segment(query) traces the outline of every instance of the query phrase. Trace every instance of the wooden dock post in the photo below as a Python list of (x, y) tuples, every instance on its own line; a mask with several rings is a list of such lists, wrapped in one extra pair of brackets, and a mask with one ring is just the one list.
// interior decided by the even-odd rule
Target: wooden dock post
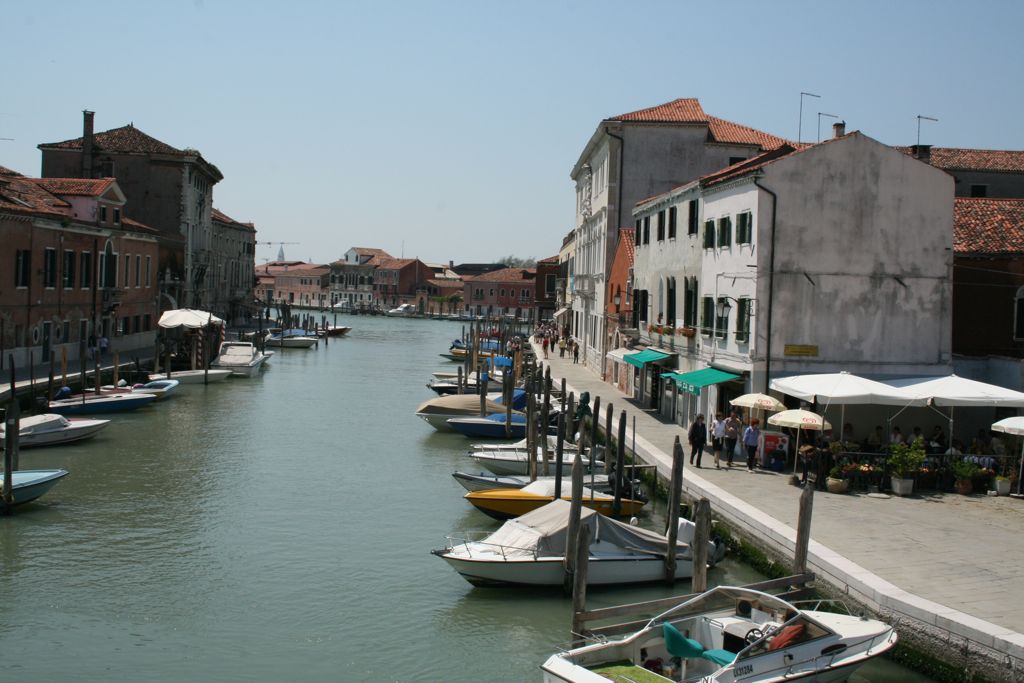
[(477, 390), (479, 397), (479, 417), (486, 417), (486, 391), (481, 388), (480, 378), (482, 371), (482, 367), (478, 365), (476, 368), (477, 378)]
[(557, 419), (556, 445), (555, 454), (555, 486), (554, 499), (561, 499), (562, 481), (562, 474), (564, 458), (565, 418), (564, 412), (560, 412)]
[(809, 548), (813, 503), (814, 487), (806, 484), (800, 496), (797, 529), (797, 535), (794, 558), (794, 573), (799, 575), (807, 572), (807, 560)]
[(616, 454), (616, 458), (614, 488), (614, 497), (612, 509), (615, 514), (621, 513), (622, 505), (621, 501), (624, 484), (624, 479), (623, 475), (625, 454), (626, 411), (622, 410), (620, 414), (618, 429), (618, 440)]
[[(613, 427), (613, 419), (614, 415), (612, 401), (606, 406), (605, 427), (607, 445), (605, 451), (605, 463), (604, 467), (606, 475), (610, 473), (612, 461), (611, 457), (612, 453), (612, 441), (614, 432)], [(617, 443), (616, 445), (616, 458), (617, 456)]]
[(694, 516), (695, 528), (693, 540), (690, 549), (692, 561), (692, 592), (701, 593), (707, 590), (708, 547), (710, 538), (711, 522), (711, 512), (710, 501), (706, 498), (702, 498), (697, 502)]
[(542, 473), (545, 477), (549, 475), (549, 463), (547, 453), (547, 438), (550, 421), (551, 395), (551, 383), (550, 366), (546, 366), (544, 376), (544, 390), (542, 407), (541, 412), (541, 426), (539, 439), (542, 458)]
[(578, 617), (586, 610), (586, 594), (589, 564), (590, 527), (586, 525), (581, 525), (578, 531), (576, 545), (575, 570), (573, 574), (572, 601), (572, 611), (573, 615), (571, 628), (575, 641), (572, 647), (577, 647), (583, 645), (582, 639), (583, 623)]
[[(673, 459), (669, 497), (666, 533), (669, 548), (674, 549), (676, 545), (678, 536), (678, 525), (681, 497), (683, 473), (684, 455), (679, 436), (675, 436), (673, 447)], [(676, 568), (676, 552), (668, 552), (665, 559), (666, 571), (666, 581), (671, 584), (674, 580)]]
[(64, 345), (62, 345), (61, 350), (61, 364), (62, 386), (67, 385), (67, 373), (68, 367), (67, 360), (67, 347)]
[[(48, 377), (48, 382), (46, 396), (47, 404), (53, 395), (53, 388), (55, 372), (55, 353), (51, 350)], [(32, 406), (33, 410), (37, 410), (37, 406)]]
[(581, 458), (577, 455), (572, 468), (572, 487), (569, 519), (566, 539), (567, 545), (564, 559), (566, 572), (563, 587), (564, 593), (569, 593), (572, 587), (575, 570), (575, 561), (582, 506), (583, 471)]
[[(594, 492), (596, 470), (595, 463), (598, 452), (599, 423), (601, 398), (598, 395), (594, 400), (593, 411), (591, 419), (591, 430), (589, 458), (590, 462), (590, 476), (591, 502), (593, 503), (595, 493)], [(604, 452), (607, 453), (607, 448)], [(605, 456), (606, 461), (608, 456)]]
[(14, 391), (15, 385), (15, 371), (12, 353), (9, 360), (9, 365), (11, 380), (11, 395), (5, 417), (5, 434), (4, 467), (2, 488), (0, 494), (6, 506), (5, 510), (9, 512), (13, 503), (13, 471), (17, 469), (18, 449), (20, 423), (19, 418), (19, 407), (16, 395)]
[(119, 361), (119, 352), (115, 351), (113, 353), (113, 363), (112, 380), (112, 384), (116, 387), (118, 383), (120, 374)]
[(531, 483), (537, 479), (537, 462), (536, 455), (537, 449), (536, 426), (537, 410), (536, 406), (537, 400), (534, 394), (530, 393), (527, 398), (526, 442), (528, 471)]
[(94, 376), (95, 388), (94, 390), (96, 395), (100, 395), (102, 382), (101, 379), (101, 366), (100, 353), (97, 351), (94, 367)]
[[(29, 371), (30, 393), (30, 398), (31, 404), (35, 405), (35, 394), (34, 371), (34, 351), (30, 351), (29, 358)], [(14, 385), (12, 381), (12, 397), (14, 394)], [(12, 366), (13, 368), (13, 361)]]

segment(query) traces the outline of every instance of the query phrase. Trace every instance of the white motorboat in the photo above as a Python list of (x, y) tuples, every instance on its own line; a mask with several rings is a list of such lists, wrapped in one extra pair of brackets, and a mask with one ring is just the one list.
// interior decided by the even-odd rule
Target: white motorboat
[[(526, 438), (512, 443), (488, 443), (472, 444), (470, 454), (474, 452), (489, 451), (521, 451), (525, 453), (527, 446)], [(548, 454), (554, 454), (557, 448), (557, 437), (548, 435), (547, 438)], [(573, 443), (566, 441), (563, 444), (563, 453), (573, 452), (577, 452), (577, 446)]]
[(153, 380), (143, 384), (137, 384), (129, 386), (125, 380), (121, 380), (117, 386), (109, 385), (102, 385), (101, 392), (105, 394), (131, 393), (140, 394), (149, 394), (154, 396), (157, 401), (162, 400), (170, 395), (176, 390), (180, 383), (177, 379), (162, 379), (158, 380)]
[[(471, 394), (454, 394), (431, 399), (421, 404), (416, 411), (416, 415), (439, 431), (454, 431), (447, 422), (449, 419), (476, 415), (480, 414), (480, 396)], [(500, 413), (504, 414), (505, 406), (492, 400), (490, 394), (485, 402), (485, 410), (487, 414)], [(493, 394), (494, 398), (500, 398), (499, 394)]]
[(128, 392), (120, 393), (103, 393), (97, 394), (89, 392), (84, 395), (80, 394), (65, 398), (54, 399), (49, 402), (49, 411), (63, 415), (74, 415), (95, 414), (131, 411), (145, 406), (155, 401), (155, 396), (148, 394), (144, 394)]
[[(432, 552), (446, 560), (464, 579), (477, 586), (509, 585), (562, 586), (565, 574), (564, 561), (571, 504), (565, 500), (556, 500), (505, 523), (497, 530), (479, 541), (448, 537), (446, 547)], [(667, 537), (608, 517), (585, 507), (581, 511), (580, 524), (590, 527), (591, 537), (588, 572), (588, 585), (611, 585), (665, 580), (664, 556), (669, 550)], [(693, 536), (693, 523), (681, 519), (676, 549), (676, 578), (682, 579), (692, 577), (691, 551), (689, 543)], [(713, 563), (725, 552), (712, 541), (708, 549), (709, 562)]]
[[(506, 475), (523, 475), (528, 474), (529, 460), (529, 453), (525, 450), (517, 451), (481, 451), (471, 452), (470, 456), (479, 465), (495, 474)], [(575, 451), (571, 452), (563, 451), (562, 476), (571, 476), (571, 469), (577, 455)], [(535, 456), (537, 463), (537, 472), (543, 471), (543, 456), (542, 449), (538, 448)], [(549, 470), (553, 475), (556, 469), (555, 456), (549, 452), (547, 456)], [(586, 456), (582, 456), (582, 464), (586, 467), (590, 467), (590, 459)], [(604, 461), (598, 460), (594, 463), (597, 468), (604, 468)]]
[(68, 470), (60, 469), (51, 470), (20, 470), (11, 472), (12, 480), (12, 490), (13, 502), (9, 504), (0, 499), (0, 510), (7, 510), (11, 507), (30, 502), (45, 494), (61, 479), (69, 474)]
[[(47, 413), (22, 418), (19, 423), (19, 445), (24, 448), (42, 446), (60, 445), (90, 438), (108, 425), (111, 420), (101, 419), (76, 419), (70, 420), (59, 414)], [(5, 425), (0, 422), (0, 445), (5, 444)]]
[(251, 342), (239, 341), (226, 341), (221, 344), (217, 357), (211, 365), (220, 368), (230, 370), (234, 375), (250, 377), (256, 374), (266, 362), (268, 355), (263, 353)]
[(311, 348), (317, 344), (320, 339), (313, 333), (308, 333), (300, 328), (292, 328), (268, 334), (265, 340), (265, 345), (281, 348)]
[(418, 313), (418, 309), (414, 304), (406, 303), (407, 304), (402, 304), (396, 308), (391, 309), (387, 311), (387, 315), (394, 317), (412, 316)]
[(663, 680), (710, 683), (775, 683), (794, 680), (826, 682), (847, 680), (858, 667), (894, 648), (898, 637), (892, 626), (881, 621), (820, 609), (833, 601), (788, 602), (781, 598), (751, 589), (720, 586), (694, 597), (651, 619), (644, 628), (621, 639), (586, 645), (553, 655), (541, 666), (547, 683), (605, 683), (609, 680)]
[(147, 375), (150, 381), (157, 381), (161, 380), (172, 379), (177, 381), (181, 384), (203, 384), (205, 381), (212, 382), (222, 381), (232, 374), (231, 370), (227, 369), (217, 369), (211, 368), (205, 371), (202, 369), (194, 370), (172, 371), (170, 379), (166, 373), (152, 374)]

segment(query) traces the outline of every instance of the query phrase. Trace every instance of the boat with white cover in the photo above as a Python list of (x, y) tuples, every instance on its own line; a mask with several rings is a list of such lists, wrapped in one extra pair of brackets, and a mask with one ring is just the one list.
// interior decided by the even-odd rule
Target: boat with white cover
[(292, 328), (270, 333), (265, 337), (265, 345), (281, 348), (311, 348), (318, 344), (319, 339), (315, 333), (310, 333), (300, 328)]
[[(480, 409), (480, 399), (479, 395), (463, 394), (453, 394), (428, 400), (421, 404), (417, 409), (415, 414), (439, 431), (454, 431), (447, 423), (448, 419), (479, 415)], [(487, 413), (505, 412), (505, 406), (493, 400), (490, 394), (485, 402), (485, 409)], [(494, 394), (493, 398), (500, 398), (499, 394)]]
[[(465, 579), (475, 586), (511, 585), (562, 586), (565, 574), (564, 563), (571, 504), (564, 500), (554, 500), (546, 505), (505, 523), (496, 531), (479, 540), (448, 537), (445, 548), (431, 552), (445, 560)], [(581, 508), (580, 524), (590, 527), (590, 546), (587, 585), (611, 585), (663, 581), (666, 573), (664, 558), (669, 549), (667, 536), (606, 517), (593, 510)], [(689, 543), (693, 536), (693, 524), (687, 520), (681, 520), (676, 548), (676, 579), (692, 577), (692, 558)], [(713, 540), (708, 547), (708, 559), (713, 563), (724, 553)]]
[(120, 394), (132, 393), (141, 394), (152, 394), (158, 401), (168, 397), (176, 390), (180, 383), (177, 379), (162, 379), (160, 380), (153, 380), (146, 383), (141, 383), (129, 386), (125, 380), (121, 380), (117, 386), (111, 385), (103, 385), (101, 388), (101, 393), (106, 394)]
[[(528, 474), (529, 454), (525, 450), (512, 452), (492, 451), (471, 452), (470, 456), (479, 465), (496, 474), (509, 475), (521, 475)], [(570, 475), (572, 466), (577, 456), (575, 452), (564, 451), (563, 455), (562, 474), (566, 476)], [(555, 473), (556, 465), (554, 456), (550, 452), (547, 456), (549, 472)], [(536, 454), (537, 466), (537, 471), (543, 471), (543, 455), (539, 447)], [(586, 467), (590, 467), (590, 459), (586, 456), (582, 456), (582, 464)], [(604, 461), (596, 460), (594, 464), (599, 468), (604, 468)]]
[(406, 303), (387, 311), (386, 315), (394, 317), (402, 317), (415, 315), (418, 311), (417, 307), (414, 304)]
[(68, 475), (69, 471), (62, 469), (54, 469), (50, 470), (20, 470), (12, 472), (12, 487), (13, 503), (9, 505), (0, 498), (0, 510), (4, 510), (33, 501), (46, 493), (57, 484), (59, 480)]
[(582, 646), (550, 656), (541, 666), (546, 683), (605, 683), (609, 680), (659, 680), (710, 683), (779, 683), (792, 680), (828, 682), (847, 680), (860, 665), (894, 648), (898, 637), (892, 626), (880, 621), (838, 612), (826, 601), (789, 602), (779, 597), (746, 588), (719, 586), (685, 601), (650, 620), (642, 629), (621, 639)]
[(181, 384), (204, 384), (204, 382), (213, 382), (222, 381), (232, 374), (231, 370), (211, 368), (205, 371), (203, 369), (193, 370), (172, 371), (170, 378), (164, 373), (152, 373), (148, 375), (149, 381), (156, 381), (170, 379), (176, 380)]
[(220, 368), (230, 370), (234, 375), (250, 377), (256, 374), (265, 363), (269, 356), (263, 353), (251, 342), (239, 341), (226, 341), (221, 344), (217, 357), (211, 365)]
[[(59, 414), (48, 413), (20, 418), (18, 444), (21, 448), (58, 445), (87, 439), (95, 435), (109, 424), (111, 420), (101, 419), (69, 419)], [(5, 425), (0, 422), (0, 445), (5, 444)]]

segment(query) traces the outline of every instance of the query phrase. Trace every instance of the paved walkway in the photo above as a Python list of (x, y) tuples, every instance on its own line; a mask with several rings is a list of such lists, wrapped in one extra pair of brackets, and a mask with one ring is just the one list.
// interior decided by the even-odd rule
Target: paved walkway
[[(28, 365), (17, 366), (15, 370), (15, 382), (19, 395), (34, 383), (38, 395), (43, 395), (48, 381), (49, 365), (40, 363), (34, 367), (34, 380), (30, 374)], [(137, 357), (143, 366), (152, 361), (154, 350), (153, 345), (142, 348), (123, 350), (118, 351), (119, 364), (123, 372), (134, 369), (134, 362)], [(0, 402), (7, 400), (10, 392), (10, 372), (7, 359), (4, 359), (4, 366), (0, 373)], [(76, 359), (67, 361), (67, 375), (70, 383), (77, 385), (81, 370), (80, 362)], [(113, 352), (109, 351), (100, 359), (102, 373), (109, 373), (113, 367)], [(55, 364), (55, 386), (62, 378), (59, 357)], [(93, 361), (87, 361), (86, 374), (91, 378), (95, 368)]]
[[(882, 498), (856, 494), (837, 495), (819, 492), (815, 495), (810, 562), (814, 571), (829, 575), (829, 582), (861, 595), (867, 602), (912, 616), (1021, 657), (1024, 653), (1024, 612), (1020, 611), (1024, 586), (1024, 501), (1010, 498), (940, 494), (906, 498)], [(731, 469), (714, 470), (713, 457), (705, 454), (702, 469), (684, 465), (684, 487), (689, 494), (710, 497), (715, 512), (790, 551), (794, 544), (800, 489), (789, 484), (789, 476), (766, 472), (746, 473), (745, 462)], [(610, 400), (616, 416), (625, 408), (629, 430), (636, 417), (638, 453), (650, 462), (655, 462), (664, 478), (670, 477), (673, 440), (678, 434), (686, 446), (684, 430), (634, 406), (622, 393), (580, 365), (554, 355), (547, 362), (556, 383), (564, 376), (571, 390), (601, 397), (601, 419)], [(946, 621), (956, 622), (951, 629)]]

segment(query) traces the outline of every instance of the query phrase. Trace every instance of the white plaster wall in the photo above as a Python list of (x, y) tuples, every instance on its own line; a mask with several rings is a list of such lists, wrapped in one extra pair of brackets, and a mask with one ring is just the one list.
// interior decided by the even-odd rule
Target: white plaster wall
[[(948, 373), (951, 360), (951, 285), (953, 177), (857, 133), (782, 159), (765, 167), (762, 184), (778, 193), (771, 375), (842, 370), (879, 377)], [(766, 245), (770, 237), (770, 196), (761, 195), (764, 207), (755, 240)], [(812, 358), (783, 358), (784, 344), (817, 345), (820, 354)], [(758, 250), (758, 272), (767, 274), (770, 247)], [(759, 289), (759, 301), (767, 297), (766, 277)], [(758, 315), (757, 326), (762, 334), (765, 316)]]

